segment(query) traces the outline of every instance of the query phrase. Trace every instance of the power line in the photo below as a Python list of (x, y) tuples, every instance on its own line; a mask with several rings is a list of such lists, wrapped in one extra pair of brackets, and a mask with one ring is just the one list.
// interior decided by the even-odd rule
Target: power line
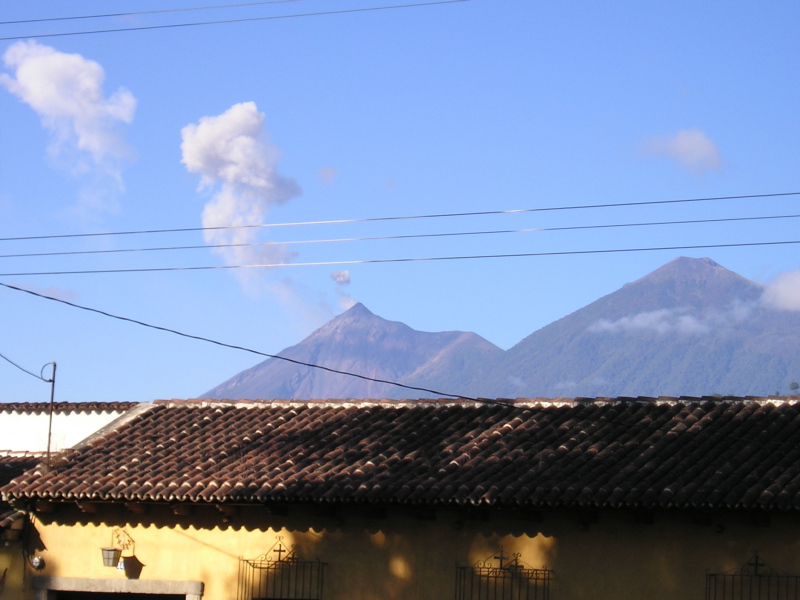
[(756, 242), (650, 247), (611, 249), (564, 251), (529, 253), (516, 253), (433, 257), (413, 257), (405, 258), (310, 262), (298, 263), (281, 263), (238, 265), (224, 265), (173, 267), (157, 267), (56, 271), (0, 273), (0, 277), (72, 275), (161, 272), (275, 268), (298, 267), (340, 266), (368, 264), (378, 264), (493, 259), (539, 257), (640, 252), (675, 250), (685, 250), (767, 246), (800, 244), (800, 240), (789, 240), (785, 241)]
[[(526, 407), (516, 404), (512, 401), (505, 401), (498, 399), (478, 398), (446, 393), (421, 387), (411, 386), (388, 380), (380, 379), (330, 368), (285, 357), (266, 353), (242, 346), (229, 344), (208, 338), (188, 334), (168, 328), (109, 313), (101, 310), (76, 304), (71, 302), (42, 294), (29, 290), (0, 282), (0, 286), (16, 291), (23, 292), (38, 297), (111, 318), (184, 337), (250, 353), (265, 357), (282, 360), (303, 366), (320, 369), (334, 373), (380, 383), (384, 383), (408, 389), (430, 393), (440, 397), (445, 396), (463, 400), (491, 405), (497, 405), (514, 409), (525, 409)], [(654, 432), (669, 432), (674, 419), (670, 418), (664, 425), (654, 425), (648, 428)], [(44, 381), (51, 382), (26, 370), (22, 369), (27, 373)], [(780, 445), (786, 445), (782, 442), (768, 441), (769, 444)], [(698, 432), (697, 436), (710, 435), (705, 432)], [(10, 360), (1, 354), (2, 359)], [(684, 402), (682, 397), (677, 401)]]
[(296, 222), (214, 226), (105, 232), (6, 237), (0, 238), (0, 242), (48, 239), (58, 239), (126, 235), (157, 234), (256, 228), (268, 228), (347, 224), (360, 223), (481, 216), (546, 212), (643, 206), (709, 202), (729, 200), (771, 198), (793, 196), (799, 196), (800, 192), (783, 192), (777, 193), (711, 197), (666, 200), (578, 205), (517, 209), (412, 215)]
[(121, 28), (91, 30), (57, 33), (38, 34), (21, 36), (10, 36), (0, 37), (0, 41), (12, 41), (26, 39), (36, 39), (58, 37), (139, 31), (182, 28), (202, 26), (228, 24), (296, 18), (347, 14), (401, 9), (468, 2), (472, 0), (433, 0), (427, 2), (382, 6), (301, 13), (232, 19), (227, 19), (208, 21), (188, 22), (162, 25), (140, 26)]
[(323, 366), (294, 359), (283, 356), (266, 353), (246, 347), (222, 342), (209, 338), (185, 333), (165, 327), (151, 324), (134, 319), (117, 315), (111, 313), (42, 294), (23, 288), (0, 282), (0, 286), (17, 291), (26, 293), (31, 295), (118, 320), (169, 333), (183, 337), (209, 343), (228, 348), (243, 351), (260, 356), (285, 361), (302, 366), (318, 369), (337, 374), (358, 378), (364, 380), (396, 386), (401, 388), (429, 393), (440, 397), (444, 396), (476, 402), (491, 404), (511, 405), (501, 401), (469, 397), (457, 394), (446, 393), (427, 388), (412, 386), (385, 379), (376, 378)]
[(35, 378), (47, 383), (51, 383), (51, 380), (46, 379), (42, 376), (34, 373), (22, 367), (1, 353), (0, 352), (0, 357), (21, 371)]
[(0, 258), (24, 258), (108, 254), (205, 249), (238, 248), (273, 246), (283, 246), (370, 241), (382, 241), (488, 235), (549, 232), (656, 226), (669, 226), (691, 224), (699, 224), (800, 218), (800, 213), (791, 215), (778, 215), (668, 221), (608, 224), (517, 229), (435, 233), (325, 239), (219, 244), (113, 249), (68, 251), (4, 254), (0, 254)]
[(0, 21), (0, 25), (25, 24), (93, 19), (137, 16), (172, 13), (247, 7), (293, 2), (297, 2), (302, 0), (268, 0), (266, 1), (220, 5), (153, 10), (84, 15), (57, 17), (4, 21)]

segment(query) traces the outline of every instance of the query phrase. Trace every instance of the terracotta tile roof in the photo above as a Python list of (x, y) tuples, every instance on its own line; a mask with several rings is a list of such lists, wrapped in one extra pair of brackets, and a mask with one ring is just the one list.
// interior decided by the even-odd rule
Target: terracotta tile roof
[(36, 452), (0, 452), (0, 486), (3, 486), (22, 473), (38, 464), (44, 455), (44, 453)]
[[(54, 412), (61, 413), (86, 412), (111, 412), (126, 411), (139, 403), (134, 402), (54, 402)], [(49, 413), (50, 402), (2, 402), (0, 405), (0, 413), (5, 412), (32, 413)]]
[(0, 509), (0, 530), (8, 528), (16, 521), (25, 515), (24, 511), (12, 508), (4, 504), (2, 509)]
[(48, 469), (34, 467), (3, 489), (3, 497), (63, 500), (267, 503), (356, 503), (547, 508), (708, 508), (800, 510), (800, 396), (789, 399), (638, 399), (574, 400), (553, 402), (516, 400), (512, 405), (471, 404), (448, 401), (391, 401), (231, 402), (207, 401), (161, 402), (81, 449), (66, 452), (62, 463)]
[[(28, 469), (32, 468), (40, 462), (43, 453), (16, 452), (2, 452), (0, 455), (0, 486), (5, 485)], [(20, 518), (25, 514), (21, 511), (13, 508), (5, 502), (0, 502), (0, 530), (7, 528), (16, 520)]]

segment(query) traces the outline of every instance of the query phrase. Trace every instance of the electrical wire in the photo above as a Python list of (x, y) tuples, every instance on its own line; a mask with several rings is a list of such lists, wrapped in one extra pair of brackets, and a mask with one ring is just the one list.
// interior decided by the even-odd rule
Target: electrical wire
[(347, 224), (375, 222), (481, 216), (530, 213), (643, 206), (709, 202), (729, 200), (771, 198), (793, 196), (799, 196), (800, 192), (783, 192), (779, 193), (757, 194), (665, 200), (560, 206), (519, 209), (412, 215), (312, 221), (202, 227), (196, 227), (85, 233), (6, 237), (0, 238), (0, 242), (11, 241), (76, 238), (106, 236), (175, 233), (256, 228), (268, 228)]
[[(334, 373), (370, 381), (392, 385), (407, 389), (426, 392), (441, 397), (449, 397), (462, 400), (514, 409), (527, 409), (527, 407), (499, 399), (477, 398), (466, 396), (446, 393), (422, 387), (411, 386), (388, 380), (380, 379), (330, 368), (285, 357), (266, 353), (242, 346), (234, 345), (203, 337), (184, 333), (179, 331), (121, 316), (46, 295), (12, 285), (0, 282), (0, 286), (16, 291), (23, 292), (41, 298), (111, 318), (187, 338), (205, 342), (224, 347), (244, 351), (261, 356), (285, 361), (302, 366), (320, 369)], [(673, 423), (674, 419), (670, 418), (665, 424), (650, 426), (651, 431), (668, 433), (674, 428)], [(51, 382), (20, 367), (1, 354), (2, 358), (31, 375), (47, 382)], [(768, 441), (767, 444), (784, 445), (784, 442)], [(698, 432), (697, 437), (702, 436), (706, 432)]]
[(12, 41), (26, 39), (36, 39), (85, 35), (139, 31), (169, 29), (228, 24), (286, 19), (359, 13), (432, 6), (468, 2), (473, 0), (430, 0), (432, 1), (386, 6), (379, 6), (293, 14), (218, 20), (208, 21), (188, 22), (171, 24), (127, 27), (123, 28), (103, 29), (56, 33), (48, 33), (19, 36), (8, 36), (0, 37), (0, 41)]
[(49, 296), (23, 288), (0, 282), (0, 286), (13, 290), (26, 293), (31, 295), (118, 320), (191, 339), (205, 342), (228, 348), (242, 351), (264, 357), (285, 361), (298, 365), (373, 382), (382, 383), (411, 390), (425, 392), (441, 397), (448, 397), (480, 403), (513, 406), (508, 403), (496, 400), (477, 398), (443, 392), (427, 388), (408, 385), (393, 381), (363, 375), (306, 362), (282, 356), (263, 352), (243, 346), (235, 345), (200, 336), (189, 334), (165, 327), (151, 324), (134, 319), (117, 315), (101, 310), (81, 305), (61, 299)]
[(303, 1), (301, 0), (267, 0), (265, 1), (231, 4), (181, 8), (139, 11), (98, 14), (69, 16), (5, 21), (0, 21), (0, 25), (9, 25), (78, 20), (122, 17), (141, 16), (148, 15), (221, 9), (249, 7)]
[(22, 367), (1, 353), (0, 352), (0, 357), (18, 369), (31, 376), (42, 381), (47, 383), (51, 383), (51, 380), (46, 379), (42, 376), (36, 374)]
[(335, 261), (292, 263), (280, 263), (237, 265), (216, 265), (177, 267), (156, 267), (55, 271), (0, 273), (0, 277), (75, 275), (126, 273), (193, 271), (244, 269), (255, 269), (299, 267), (339, 266), (354, 265), (468, 260), (582, 255), (643, 252), (673, 250), (685, 250), (767, 246), (800, 244), (800, 240), (788, 240), (784, 241), (754, 242), (651, 247), (562, 251), (530, 253), (516, 253), (433, 257), (421, 257)]
[(800, 218), (800, 213), (791, 215), (779, 215), (669, 221), (574, 226), (479, 231), (400, 235), (284, 241), (274, 241), (247, 243), (213, 244), (159, 247), (46, 252), (9, 254), (0, 254), (0, 258), (24, 258), (127, 253), (205, 249), (238, 248), (274, 246), (285, 246), (350, 242), (399, 240), (452, 237), (567, 231), (655, 226), (665, 226), (765, 220)]

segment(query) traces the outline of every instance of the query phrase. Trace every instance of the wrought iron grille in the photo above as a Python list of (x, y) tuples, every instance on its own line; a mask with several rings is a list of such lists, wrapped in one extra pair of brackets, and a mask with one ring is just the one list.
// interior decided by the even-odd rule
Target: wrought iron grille
[[(456, 567), (456, 600), (549, 600), (554, 572), (545, 566), (539, 569), (533, 568), (521, 561), (519, 553), (513, 554), (509, 563), (505, 561), (509, 558), (504, 555), (501, 546), (499, 554), (480, 561), (471, 567)], [(492, 563), (497, 560), (497, 567)]]
[(278, 537), (277, 541), (269, 551), (254, 559), (239, 558), (238, 600), (322, 600), (325, 563), (318, 561), (302, 561), (296, 556), (294, 547), (288, 548), (282, 543), (282, 538)]
[(760, 558), (757, 551), (742, 568), (724, 573), (706, 573), (706, 600), (800, 600), (800, 576), (796, 575), (781, 574), (767, 566)]

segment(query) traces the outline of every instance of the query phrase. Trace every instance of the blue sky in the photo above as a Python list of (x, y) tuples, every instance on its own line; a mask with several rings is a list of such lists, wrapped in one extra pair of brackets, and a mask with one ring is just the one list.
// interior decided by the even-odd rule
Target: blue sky
[[(301, 0), (266, 5), (97, 19), (0, 25), (0, 46), (0, 238), (340, 220), (799, 192), (800, 5), (795, 2), (754, 3), (554, 2), (479, 0), (395, 9), (386, 0)], [(304, 266), (297, 263), (575, 251), (800, 240), (800, 218), (717, 223), (289, 245), (295, 241), (799, 214), (800, 195), (681, 204), (158, 234), (1, 241), (1, 255), (238, 243), (285, 242), (268, 246), (0, 259), (1, 281), (123, 316), (273, 354), (293, 344), (357, 300), (382, 317), (428, 331), (473, 330), (502, 348), (681, 255), (710, 257), (735, 272), (769, 286), (780, 281), (790, 308), (799, 296), (800, 247), (788, 245), (450, 261)], [(58, 362), (57, 400), (138, 400), (194, 397), (260, 360), (255, 356), (123, 323), (1, 288), (0, 353), (33, 372), (49, 361)], [(18, 2), (4, 9), (4, 21), (204, 6), (197, 2)], [(4, 401), (47, 401), (49, 387), (0, 360)], [(42, 34), (381, 8), (388, 9), (213, 25), (36, 38)], [(29, 276), (18, 273), (280, 263), (276, 268)]]

